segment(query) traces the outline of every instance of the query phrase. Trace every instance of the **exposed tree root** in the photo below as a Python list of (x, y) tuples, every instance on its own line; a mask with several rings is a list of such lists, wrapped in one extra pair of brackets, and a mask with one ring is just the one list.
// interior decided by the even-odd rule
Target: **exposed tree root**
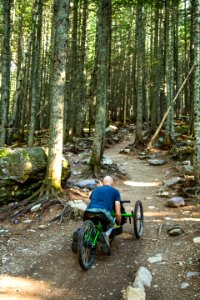
[(24, 206), (29, 203), (30, 203), (35, 200), (38, 195), (39, 195), (40, 191), (40, 190), (41, 189), (37, 190), (34, 194), (27, 198), (23, 200), (18, 203), (14, 204), (15, 205), (9, 206), (7, 205), (0, 208), (0, 212), (7, 212), (7, 213), (12, 210), (14, 210), (20, 207)]
[(200, 186), (196, 186), (196, 187), (183, 188), (182, 191), (189, 197), (196, 198), (197, 196), (200, 192)]
[(67, 217), (67, 219), (68, 221), (71, 217), (72, 212), (70, 207), (69, 204), (66, 204), (63, 209), (61, 214), (57, 216), (51, 220), (50, 221), (50, 222), (54, 222), (58, 220), (60, 220), (60, 226), (61, 224), (62, 223), (65, 216)]
[(61, 221), (62, 221), (65, 215), (69, 215), (70, 213), (70, 207), (68, 203), (66, 204), (64, 200), (63, 194), (59, 191), (55, 190), (52, 186), (45, 184), (43, 184), (40, 189), (33, 194), (33, 195), (26, 199), (22, 201), (18, 204), (18, 207), (23, 207), (18, 211), (10, 216), (10, 221), (14, 223), (16, 222), (18, 218), (22, 216), (28, 212), (31, 211), (31, 208), (39, 204), (41, 205), (40, 208), (40, 216), (39, 218), (41, 219), (43, 213), (46, 208), (50, 206), (56, 204), (60, 204), (62, 208), (63, 207), (64, 207), (60, 217)]

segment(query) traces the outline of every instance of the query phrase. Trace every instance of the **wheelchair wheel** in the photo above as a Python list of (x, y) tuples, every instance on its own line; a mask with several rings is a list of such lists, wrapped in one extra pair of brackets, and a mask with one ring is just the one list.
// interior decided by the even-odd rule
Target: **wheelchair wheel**
[(96, 245), (93, 245), (93, 240), (95, 236), (96, 232), (95, 226), (93, 222), (90, 220), (86, 220), (82, 225), (79, 231), (78, 238), (78, 258), (80, 266), (85, 270), (89, 270), (94, 262), (96, 254)]
[(143, 237), (144, 229), (144, 221), (143, 210), (143, 206), (141, 201), (137, 200), (135, 204), (135, 205), (134, 211), (132, 211), (133, 217), (133, 222), (135, 237), (139, 239), (142, 235)]

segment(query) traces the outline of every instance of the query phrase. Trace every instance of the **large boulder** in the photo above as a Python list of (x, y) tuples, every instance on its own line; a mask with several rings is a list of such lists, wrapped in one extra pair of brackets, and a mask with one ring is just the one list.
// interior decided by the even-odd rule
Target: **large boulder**
[[(9, 148), (0, 148), (0, 205), (15, 201), (19, 201), (27, 197), (32, 194), (35, 190), (39, 188), (45, 175), (47, 163), (47, 152), (44, 148), (40, 147), (34, 147), (32, 148), (17, 148), (13, 149)], [(63, 158), (62, 176), (62, 180), (67, 180), (70, 175), (70, 170), (68, 162)]]

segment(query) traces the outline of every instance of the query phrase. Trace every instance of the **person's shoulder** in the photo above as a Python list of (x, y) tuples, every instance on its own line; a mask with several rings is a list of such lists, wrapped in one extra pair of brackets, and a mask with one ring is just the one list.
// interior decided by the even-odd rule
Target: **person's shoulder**
[(112, 186), (109, 186), (110, 189), (118, 193), (119, 193), (119, 190), (116, 188)]

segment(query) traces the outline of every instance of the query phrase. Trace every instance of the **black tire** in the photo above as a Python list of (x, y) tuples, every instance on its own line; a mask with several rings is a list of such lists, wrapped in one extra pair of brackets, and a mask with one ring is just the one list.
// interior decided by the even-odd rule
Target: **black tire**
[(96, 255), (96, 245), (93, 245), (92, 242), (96, 232), (95, 226), (93, 222), (89, 220), (86, 220), (82, 225), (79, 231), (78, 240), (78, 258), (80, 266), (85, 270), (86, 270), (90, 269), (94, 262)]
[(133, 220), (134, 232), (137, 239), (138, 237), (138, 239), (143, 236), (144, 232), (144, 221), (143, 210), (143, 206), (141, 201), (137, 200), (135, 204), (135, 207), (133, 213)]
[(78, 253), (78, 240), (79, 230), (81, 229), (77, 229), (73, 234), (73, 238), (71, 246), (72, 251), (76, 254)]

